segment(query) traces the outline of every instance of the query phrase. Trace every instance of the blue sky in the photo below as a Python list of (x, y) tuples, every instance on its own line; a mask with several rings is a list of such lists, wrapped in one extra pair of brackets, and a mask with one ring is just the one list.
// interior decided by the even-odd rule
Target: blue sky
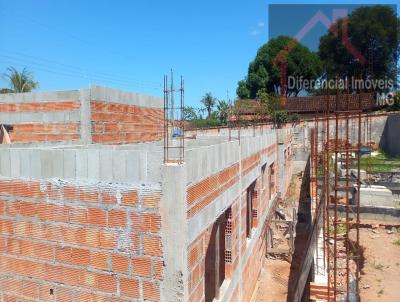
[[(162, 95), (162, 77), (172, 68), (177, 76), (183, 74), (186, 83), (185, 104), (198, 107), (200, 98), (209, 91), (219, 98), (226, 99), (227, 91), (231, 99), (235, 97), (236, 83), (246, 75), (249, 62), (255, 57), (258, 48), (268, 41), (268, 3), (284, 3), (280, 1), (252, 1), (222, 0), (185, 1), (123, 0), (107, 1), (103, 0), (89, 1), (68, 0), (12, 1), (0, 0), (0, 72), (4, 72), (7, 66), (26, 67), (34, 72), (35, 76), (40, 83), (40, 90), (60, 90), (86, 87), (92, 83), (154, 95)], [(289, 22), (287, 20), (281, 20), (283, 25)], [(283, 26), (282, 32), (290, 29)]]

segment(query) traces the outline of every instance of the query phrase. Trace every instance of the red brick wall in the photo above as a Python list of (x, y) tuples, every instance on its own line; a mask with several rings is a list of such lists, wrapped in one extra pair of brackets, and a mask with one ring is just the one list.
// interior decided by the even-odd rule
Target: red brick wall
[[(229, 167), (222, 170), (192, 185), (187, 188), (187, 202), (188, 208), (187, 215), (189, 219), (201, 210), (236, 183), (239, 179), (239, 163), (235, 163)], [(276, 143), (266, 148), (259, 152), (257, 152), (241, 161), (242, 177), (246, 175), (251, 171), (259, 166), (261, 155), (273, 153), (276, 149)]]
[[(255, 187), (255, 193), (253, 199), (253, 228), (261, 228), (261, 235), (251, 250), (246, 262), (241, 276), (242, 292), (242, 301), (249, 301), (254, 291), (255, 285), (261, 269), (266, 250), (266, 240), (267, 222), (259, 220), (265, 213), (270, 202), (267, 198), (268, 195), (264, 192), (269, 189), (262, 190), (261, 185), (261, 177), (259, 177), (256, 182)], [(243, 256), (248, 249), (247, 239), (245, 230), (246, 224), (246, 192), (243, 192), (242, 197), (242, 210), (241, 212), (242, 230), (240, 238), (241, 240), (241, 255)], [(255, 219), (254, 211), (257, 213), (257, 219)], [(253, 239), (254, 233), (253, 233), (250, 239)]]
[(187, 212), (188, 218), (192, 217), (216, 198), (228, 189), (238, 181), (239, 164), (235, 164), (191, 186), (187, 190), (187, 200), (188, 210)]
[[(80, 122), (51, 123), (38, 122), (36, 123), (21, 123), (15, 124), (9, 134), (12, 143), (17, 143), (24, 142), (22, 143), (48, 141), (71, 141), (80, 139)], [(52, 102), (21, 103), (15, 103), (11, 104), (7, 103), (0, 103), (0, 112), (18, 113), (19, 112), (41, 112), (74, 111), (80, 109), (80, 101), (56, 101)]]
[(160, 298), (160, 286), (163, 268), (160, 232), (161, 223), (158, 206), (160, 199), (160, 191), (139, 192), (134, 188), (127, 187), (119, 191), (111, 185), (106, 187), (80, 186), (73, 184), (56, 184), (48, 182), (38, 182), (8, 181), (2, 180), (0, 184), (0, 296), (5, 301), (79, 301), (134, 301), (139, 298), (157, 302)]
[(80, 140), (80, 122), (72, 122), (70, 123), (60, 123), (38, 124), (18, 124), (13, 126), (13, 130), (9, 133), (10, 137), (12, 143), (29, 142), (54, 141), (65, 141)]
[[(214, 224), (212, 224), (190, 244), (188, 249), (189, 253), (188, 255), (189, 275), (189, 285), (190, 301), (204, 301), (205, 277), (205, 267), (206, 255), (210, 242), (210, 237)], [(221, 215), (226, 215), (225, 234), (225, 278), (231, 278), (239, 263), (239, 199), (237, 199), (227, 211), (227, 212)]]
[[(262, 260), (265, 256), (266, 248), (266, 236), (267, 224), (259, 219), (266, 213), (270, 202), (268, 199), (270, 187), (268, 181), (268, 175), (264, 178), (267, 182), (263, 188), (261, 184), (261, 168), (254, 187), (252, 215), (253, 219), (253, 228), (262, 228), (262, 234), (250, 254), (241, 277), (243, 300), (239, 299), (239, 285), (235, 287), (236, 294), (232, 296), (232, 301), (249, 301), (261, 268)], [(239, 259), (245, 254), (248, 247), (246, 233), (246, 205), (247, 189), (242, 192), (240, 197), (233, 201), (226, 214), (225, 237), (225, 278), (231, 278), (238, 269)], [(192, 217), (231, 186), (239, 180), (239, 162), (193, 185), (189, 186), (187, 191), (188, 213), (188, 218)], [(213, 223), (188, 246), (189, 285), (190, 301), (204, 301), (205, 277), (205, 259), (210, 237), (210, 233), (214, 225)], [(242, 177), (260, 165), (261, 155), (270, 154), (276, 151), (277, 145), (275, 144), (240, 161), (242, 168)], [(269, 162), (266, 167), (266, 173), (269, 174)]]
[(98, 101), (91, 101), (92, 138), (93, 143), (116, 144), (125, 144), (136, 143), (160, 140), (163, 135), (163, 109), (151, 108), (146, 108), (132, 105), (109, 103)]

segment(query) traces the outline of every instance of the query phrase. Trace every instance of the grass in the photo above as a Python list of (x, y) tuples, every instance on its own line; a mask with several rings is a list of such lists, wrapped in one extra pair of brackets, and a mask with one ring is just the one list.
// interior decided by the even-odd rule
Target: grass
[[(371, 172), (391, 172), (395, 170), (400, 168), (400, 158), (398, 157), (392, 157), (383, 151), (379, 149), (379, 154), (375, 156), (365, 155), (362, 156), (360, 162), (360, 168), (364, 170), (368, 170), (368, 167)], [(355, 168), (356, 168), (354, 164), (353, 166)]]
[[(346, 233), (346, 225), (343, 223), (338, 223), (336, 226), (336, 233), (337, 235), (341, 235)], [(334, 234), (334, 230), (333, 225), (331, 225), (329, 230), (331, 235), (333, 235)]]
[(392, 242), (394, 245), (400, 246), (400, 238)]
[(382, 295), (383, 295), (384, 291), (382, 287), (377, 293), (379, 297)]

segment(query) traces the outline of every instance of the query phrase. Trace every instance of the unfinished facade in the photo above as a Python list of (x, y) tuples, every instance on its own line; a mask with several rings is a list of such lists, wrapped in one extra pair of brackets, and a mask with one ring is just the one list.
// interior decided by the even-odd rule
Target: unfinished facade
[(250, 301), (261, 267), (260, 262), (266, 253), (267, 226), (278, 200), (285, 194), (292, 174), (293, 129), (290, 125), (275, 129), (268, 125), (233, 130), (219, 129), (191, 133), (185, 144), (184, 163), (163, 163), (163, 105), (161, 99), (92, 86), (87, 89), (59, 92), (0, 95), (0, 118), (11, 144), (0, 144), (0, 296), (3, 301), (187, 301)]

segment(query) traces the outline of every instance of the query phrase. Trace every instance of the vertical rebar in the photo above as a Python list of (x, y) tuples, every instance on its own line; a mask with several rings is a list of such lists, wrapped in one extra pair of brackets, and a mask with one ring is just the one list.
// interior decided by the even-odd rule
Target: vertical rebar
[(173, 135), (174, 129), (174, 84), (173, 71), (171, 68), (171, 86), (170, 91), (171, 95), (170, 102), (170, 112), (171, 132), (171, 136)]
[(334, 235), (334, 288), (334, 301), (338, 300), (337, 299), (337, 224), (337, 197), (338, 173), (338, 168), (337, 170), (338, 162), (338, 142), (339, 122), (339, 118), (337, 110), (338, 106), (338, 93), (337, 91), (336, 100), (335, 125), (335, 140), (334, 145), (335, 159), (334, 174), (335, 172), (334, 181), (334, 187), (335, 185), (334, 194), (334, 219), (333, 223)]
[(331, 291), (330, 267), (330, 249), (329, 245), (330, 235), (330, 221), (329, 217), (330, 195), (330, 131), (329, 127), (330, 117), (330, 107), (329, 96), (328, 94), (327, 105), (326, 130), (326, 169), (325, 176), (327, 180), (326, 183), (326, 225), (327, 231), (326, 229), (328, 241), (327, 244), (324, 240), (324, 246), (327, 252), (323, 254), (325, 254), (327, 258), (327, 262), (328, 292), (328, 302), (330, 301)]
[[(357, 192), (356, 215), (356, 247), (357, 251), (356, 266), (356, 274), (355, 278), (356, 286), (356, 301), (358, 302), (360, 299), (359, 283), (360, 273), (360, 256), (359, 233), (360, 216), (359, 218), (360, 199), (361, 179), (360, 173), (361, 151), (361, 111), (359, 109), (358, 118), (358, 133), (357, 156)], [(358, 95), (359, 104), (359, 108), (361, 109), (361, 104), (360, 95)]]
[[(347, 92), (346, 97), (346, 102), (345, 125), (345, 131), (346, 135), (345, 144), (345, 162), (346, 166), (345, 173), (346, 180), (345, 197), (346, 218), (345, 222), (346, 230), (346, 240), (349, 241), (349, 184), (349, 172), (350, 174), (349, 165), (349, 155), (350, 157), (349, 150), (350, 146), (349, 135), (349, 92)], [(350, 301), (349, 300), (349, 246), (350, 242), (346, 242), (345, 246), (346, 254), (346, 302)]]

